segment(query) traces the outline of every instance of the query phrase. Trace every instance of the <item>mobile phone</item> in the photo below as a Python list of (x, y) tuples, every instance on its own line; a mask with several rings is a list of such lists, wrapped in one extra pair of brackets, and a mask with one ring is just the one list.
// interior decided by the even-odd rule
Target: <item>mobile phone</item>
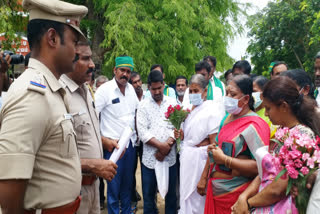
[[(229, 142), (222, 142), (222, 146), (221, 148), (225, 155), (227, 155), (231, 157), (232, 157), (233, 149), (234, 146), (233, 143)], [(230, 172), (232, 170), (224, 165), (219, 165), (219, 168), (224, 171)]]

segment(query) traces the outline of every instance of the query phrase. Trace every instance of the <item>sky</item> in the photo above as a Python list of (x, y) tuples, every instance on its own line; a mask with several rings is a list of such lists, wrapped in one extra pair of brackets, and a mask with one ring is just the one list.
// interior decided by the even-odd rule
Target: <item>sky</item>
[[(241, 57), (245, 55), (246, 54), (246, 50), (248, 46), (249, 39), (247, 36), (248, 30), (246, 27), (242, 35), (235, 37), (235, 38), (229, 46), (228, 49), (228, 53), (231, 57), (237, 61), (241, 59)], [(252, 15), (254, 14), (258, 11), (263, 9), (267, 4), (270, 0), (239, 0), (239, 2), (244, 3), (250, 3), (252, 4), (252, 8), (248, 11), (246, 12), (250, 15)], [(243, 20), (243, 26), (245, 26), (246, 20)], [(251, 59), (246, 59), (249, 60)]]

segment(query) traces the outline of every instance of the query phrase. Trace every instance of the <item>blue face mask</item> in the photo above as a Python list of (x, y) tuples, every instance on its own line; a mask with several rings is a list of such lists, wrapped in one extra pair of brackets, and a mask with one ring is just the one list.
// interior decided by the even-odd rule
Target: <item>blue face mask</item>
[(262, 101), (260, 97), (261, 93), (262, 92), (254, 92), (253, 91), (252, 96), (254, 100), (254, 109), (257, 109), (262, 103)]
[(201, 93), (197, 93), (199, 94), (189, 94), (189, 99), (192, 105), (197, 106), (202, 104), (203, 102), (203, 100), (201, 96)]

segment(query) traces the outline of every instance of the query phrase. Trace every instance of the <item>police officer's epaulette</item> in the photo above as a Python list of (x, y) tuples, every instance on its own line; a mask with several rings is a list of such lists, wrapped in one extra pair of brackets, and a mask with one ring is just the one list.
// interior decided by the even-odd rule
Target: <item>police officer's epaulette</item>
[(44, 95), (46, 90), (46, 86), (36, 82), (32, 81), (30, 81), (30, 84), (28, 86), (28, 90), (34, 91), (39, 93), (43, 95)]

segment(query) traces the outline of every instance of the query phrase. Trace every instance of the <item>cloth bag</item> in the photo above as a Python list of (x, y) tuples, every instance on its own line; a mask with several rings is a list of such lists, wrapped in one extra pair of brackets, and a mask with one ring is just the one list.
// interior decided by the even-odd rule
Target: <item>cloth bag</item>
[(163, 161), (161, 162), (157, 160), (156, 159), (155, 170), (156, 177), (158, 189), (161, 196), (164, 199), (168, 191), (169, 183), (169, 165), (167, 161)]

